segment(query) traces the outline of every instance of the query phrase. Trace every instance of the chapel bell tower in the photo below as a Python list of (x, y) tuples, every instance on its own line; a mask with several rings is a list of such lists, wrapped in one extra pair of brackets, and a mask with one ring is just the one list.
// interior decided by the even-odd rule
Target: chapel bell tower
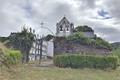
[(56, 24), (56, 36), (61, 37), (69, 36), (69, 35), (73, 34), (74, 27), (73, 23), (70, 23), (65, 16), (61, 19), (61, 21)]

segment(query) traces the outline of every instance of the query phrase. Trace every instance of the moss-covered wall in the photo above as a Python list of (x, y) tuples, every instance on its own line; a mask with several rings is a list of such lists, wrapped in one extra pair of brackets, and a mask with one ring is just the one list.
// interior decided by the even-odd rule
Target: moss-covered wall
[(92, 54), (103, 55), (107, 55), (111, 54), (111, 50), (103, 48), (97, 48), (94, 46), (81, 44), (80, 42), (68, 41), (64, 39), (66, 38), (55, 38), (54, 41), (54, 53), (55, 55), (67, 53), (70, 54), (76, 53), (87, 54)]

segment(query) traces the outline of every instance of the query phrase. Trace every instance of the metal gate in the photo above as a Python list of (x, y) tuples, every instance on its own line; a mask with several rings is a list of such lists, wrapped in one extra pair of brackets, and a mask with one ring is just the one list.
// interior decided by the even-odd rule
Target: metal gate
[(34, 42), (33, 41), (33, 45), (30, 51), (30, 53), (29, 57), (30, 61), (39, 61), (40, 64), (42, 59), (47, 59), (47, 42), (45, 41), (43, 36), (39, 38), (36, 38)]

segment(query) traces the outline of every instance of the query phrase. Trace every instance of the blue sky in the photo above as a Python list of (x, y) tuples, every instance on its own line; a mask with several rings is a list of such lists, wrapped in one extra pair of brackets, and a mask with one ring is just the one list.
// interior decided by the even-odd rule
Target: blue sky
[(23, 25), (27, 24), (27, 27), (31, 27), (35, 29), (37, 34), (49, 34), (49, 32), (47, 30), (43, 29), (40, 28), (40, 23), (43, 22), (44, 22), (44, 26), (50, 28), (55, 34), (56, 30), (56, 23), (65, 15), (68, 19), (69, 21), (74, 23), (75, 27), (78, 25), (86, 25), (90, 26), (94, 29), (96, 34), (101, 37), (110, 42), (116, 42), (120, 41), (120, 18), (120, 8), (119, 10), (120, 4), (120, 0), (4, 0), (0, 0), (0, 36), (7, 36), (12, 32), (20, 31)]
[(108, 12), (103, 9), (99, 10), (98, 11), (98, 15), (102, 17), (104, 19), (111, 19), (113, 17), (111, 16), (110, 16), (109, 12)]

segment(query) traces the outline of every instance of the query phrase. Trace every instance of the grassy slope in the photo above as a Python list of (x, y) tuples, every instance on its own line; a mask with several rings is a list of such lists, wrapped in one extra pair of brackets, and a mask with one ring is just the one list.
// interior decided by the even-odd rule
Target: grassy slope
[(47, 68), (43, 67), (45, 68), (41, 67), (40, 68), (36, 67), (27, 67), (29, 66), (24, 67), (26, 66), (22, 67), (24, 66), (20, 67), (22, 66), (15, 68), (13, 66), (14, 72), (11, 72), (9, 73), (2, 70), (0, 74), (0, 80), (120, 80), (120, 69), (108, 71), (99, 70), (89, 69), (73, 69), (65, 68), (67, 69), (57, 68)]
[(112, 51), (113, 54), (118, 56), (120, 60), (120, 48), (118, 48)]
[(3, 49), (1, 50), (6, 49), (7, 49), (4, 45), (4, 44), (0, 42), (0, 49)]

